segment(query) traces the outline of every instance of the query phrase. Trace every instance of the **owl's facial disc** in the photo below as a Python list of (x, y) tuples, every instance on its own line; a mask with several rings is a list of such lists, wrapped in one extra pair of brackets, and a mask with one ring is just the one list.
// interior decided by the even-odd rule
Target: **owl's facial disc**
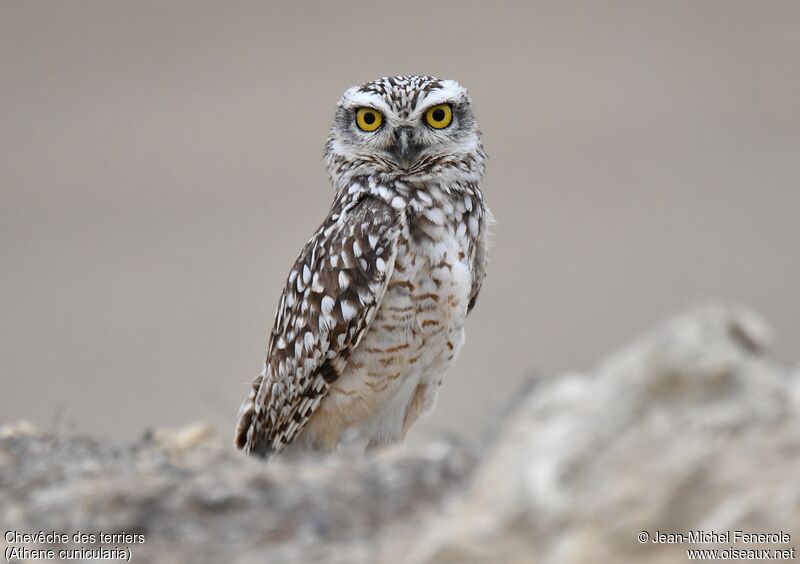
[(354, 176), (385, 175), (392, 178), (421, 179), (434, 174), (448, 179), (477, 177), (482, 174), (484, 154), (467, 91), (454, 81), (437, 79), (429, 76), (399, 76), (384, 78), (347, 89), (340, 100), (326, 148), (326, 161), (331, 177), (335, 183), (347, 184)]

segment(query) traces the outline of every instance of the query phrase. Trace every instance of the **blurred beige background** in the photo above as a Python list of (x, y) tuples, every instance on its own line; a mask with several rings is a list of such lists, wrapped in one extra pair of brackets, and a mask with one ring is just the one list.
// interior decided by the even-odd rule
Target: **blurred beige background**
[(320, 157), (335, 102), (345, 87), (387, 74), (428, 73), (459, 80), (470, 89), (490, 157), (484, 192), (498, 220), (490, 276), (468, 327), (467, 346), (442, 390), (436, 415), (412, 431), (417, 437), (432, 430), (476, 431), (528, 375), (583, 368), (665, 315), (710, 296), (744, 302), (766, 315), (779, 335), (778, 352), (785, 360), (797, 360), (800, 337), (800, 2), (769, 1), (434, 3), (100, 2), (5, 2), (0, 3), (0, 383), (0, 422), (25, 418), (36, 423), (129, 438), (150, 427), (205, 419), (229, 434), (248, 381), (258, 373), (280, 288), (297, 253), (327, 211), (332, 195)]

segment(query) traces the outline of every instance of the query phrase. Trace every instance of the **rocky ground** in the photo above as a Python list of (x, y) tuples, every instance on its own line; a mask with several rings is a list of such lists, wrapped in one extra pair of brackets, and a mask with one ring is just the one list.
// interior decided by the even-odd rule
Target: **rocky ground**
[[(203, 425), (150, 433), (132, 445), (118, 445), (85, 437), (54, 436), (20, 424), (0, 427), (0, 524), (3, 532), (123, 532), (144, 535), (145, 542), (130, 544), (132, 561), (144, 563), (263, 562), (521, 563), (688, 562), (686, 548), (791, 549), (800, 542), (800, 371), (779, 365), (770, 355), (771, 332), (757, 316), (746, 309), (716, 305), (697, 309), (663, 324), (589, 371), (538, 379), (516, 402), (513, 410), (487, 444), (468, 444), (447, 437), (413, 449), (389, 449), (370, 456), (341, 456), (307, 459), (278, 459), (267, 464), (241, 456)], [(733, 542), (703, 545), (639, 543), (640, 533), (695, 531), (787, 532), (789, 540), (750, 545)], [(0, 548), (47, 548), (6, 538), (0, 540)]]

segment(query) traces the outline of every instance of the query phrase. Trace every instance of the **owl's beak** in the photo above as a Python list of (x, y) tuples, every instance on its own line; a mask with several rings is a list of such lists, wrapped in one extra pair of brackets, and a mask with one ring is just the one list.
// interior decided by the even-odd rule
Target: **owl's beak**
[(391, 148), (392, 153), (398, 160), (404, 168), (410, 167), (418, 151), (418, 147), (413, 142), (413, 128), (405, 126), (400, 126), (395, 131), (395, 142)]

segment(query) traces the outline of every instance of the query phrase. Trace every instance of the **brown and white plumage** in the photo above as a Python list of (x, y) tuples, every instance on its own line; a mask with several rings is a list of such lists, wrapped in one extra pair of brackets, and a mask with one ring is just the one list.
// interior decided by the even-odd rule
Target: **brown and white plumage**
[[(235, 444), (249, 453), (267, 455), (291, 444), (329, 451), (346, 441), (371, 446), (399, 441), (420, 414), (432, 408), (443, 375), (463, 343), (463, 322), (476, 299), (486, 272), (489, 214), (479, 188), (485, 157), (466, 91), (455, 82), (426, 77), (391, 77), (348, 90), (340, 101), (325, 156), (336, 194), (328, 216), (303, 249), (291, 271), (277, 309), (264, 369), (240, 408)], [(356, 112), (363, 108), (380, 113), (379, 128), (369, 132), (356, 125)], [(442, 128), (435, 118), (429, 111), (445, 106), (451, 109), (451, 121)]]

